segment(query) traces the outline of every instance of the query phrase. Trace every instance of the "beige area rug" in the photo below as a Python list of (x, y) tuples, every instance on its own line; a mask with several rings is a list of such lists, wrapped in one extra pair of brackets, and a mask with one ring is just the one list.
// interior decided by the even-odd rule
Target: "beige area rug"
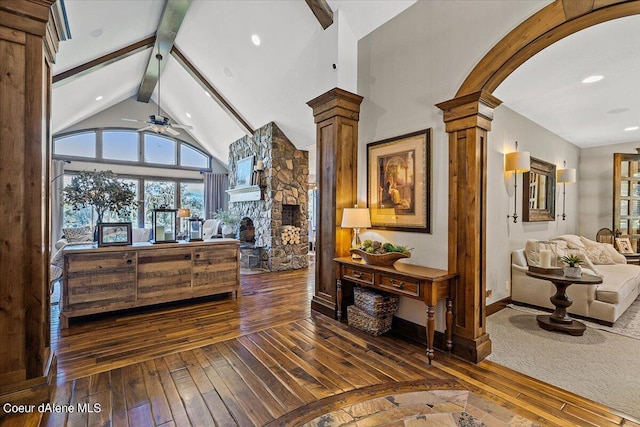
[(492, 353), (488, 359), (517, 371), (601, 403), (640, 420), (640, 340), (588, 326), (583, 336), (578, 337), (560, 332), (543, 330), (538, 326), (534, 310), (506, 308), (487, 318), (487, 329), (492, 341)]
[[(640, 340), (640, 298), (637, 298), (631, 305), (618, 319), (611, 327), (599, 324), (595, 322), (591, 322), (580, 319), (576, 319), (584, 323), (588, 326), (597, 329), (603, 330), (625, 336), (635, 338)], [(532, 308), (510, 304), (507, 307), (520, 311), (538, 314), (547, 314), (551, 311), (543, 311)]]
[(303, 425), (307, 427), (356, 427), (361, 426), (414, 427), (453, 427), (498, 426), (502, 427), (511, 426), (515, 427), (536, 426), (533, 422), (508, 410), (465, 390), (432, 390), (393, 394), (350, 405), (336, 411), (321, 416)]

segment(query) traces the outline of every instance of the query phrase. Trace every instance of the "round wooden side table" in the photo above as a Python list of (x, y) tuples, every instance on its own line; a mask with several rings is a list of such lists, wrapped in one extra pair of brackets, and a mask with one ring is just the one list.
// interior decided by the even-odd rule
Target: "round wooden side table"
[(538, 315), (536, 318), (539, 325), (542, 329), (563, 331), (575, 336), (582, 336), (587, 327), (582, 323), (571, 318), (567, 312), (567, 308), (571, 306), (572, 302), (568, 297), (565, 290), (571, 285), (592, 285), (602, 283), (602, 278), (588, 274), (582, 274), (580, 278), (573, 278), (564, 276), (527, 271), (526, 275), (536, 278), (550, 281), (556, 286), (556, 294), (550, 298), (551, 303), (555, 306), (554, 312), (550, 315)]

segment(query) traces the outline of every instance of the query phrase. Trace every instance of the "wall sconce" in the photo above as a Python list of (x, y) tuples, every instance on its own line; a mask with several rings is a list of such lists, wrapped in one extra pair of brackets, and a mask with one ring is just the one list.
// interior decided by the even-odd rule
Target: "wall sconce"
[[(360, 228), (371, 228), (370, 215), (369, 208), (358, 208), (358, 204), (353, 207), (355, 208), (344, 208), (343, 213), (341, 228), (353, 228), (353, 235), (351, 247), (354, 248), (361, 246), (361, 242), (359, 234)], [(360, 259), (361, 257), (356, 254), (352, 254), (352, 259)]]
[(562, 194), (563, 198), (563, 208), (562, 206), (563, 211), (561, 216), (563, 221), (566, 219), (565, 209), (566, 191), (565, 185), (568, 183), (576, 183), (576, 168), (566, 168), (566, 161), (563, 162), (563, 169), (558, 169), (556, 176), (556, 183), (563, 183), (563, 190)]
[(509, 172), (513, 172), (514, 178), (514, 213), (512, 216), (508, 215), (507, 218), (512, 217), (514, 223), (517, 223), (517, 174), (527, 172), (530, 170), (530, 152), (518, 152), (518, 143), (516, 140), (515, 145), (516, 151), (505, 154), (505, 171)]

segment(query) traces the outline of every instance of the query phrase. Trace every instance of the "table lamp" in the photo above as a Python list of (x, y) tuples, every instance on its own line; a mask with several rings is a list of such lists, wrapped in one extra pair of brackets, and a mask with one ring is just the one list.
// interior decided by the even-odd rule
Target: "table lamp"
[[(356, 248), (360, 247), (361, 243), (359, 233), (361, 228), (371, 228), (370, 213), (368, 208), (358, 208), (357, 204), (352, 208), (344, 208), (343, 213), (341, 228), (353, 228), (353, 235), (351, 247)], [(352, 254), (352, 259), (360, 259), (361, 257), (356, 254)]]
[(184, 223), (185, 223), (184, 230), (184, 237), (186, 241), (186, 239), (188, 235), (188, 224), (189, 223), (185, 222), (184, 218), (190, 218), (191, 214), (189, 208), (182, 208), (178, 210), (178, 216), (183, 224)]

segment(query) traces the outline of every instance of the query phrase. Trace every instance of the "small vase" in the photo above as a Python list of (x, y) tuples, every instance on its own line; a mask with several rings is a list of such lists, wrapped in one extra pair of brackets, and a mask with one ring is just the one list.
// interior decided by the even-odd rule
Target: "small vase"
[(582, 268), (579, 266), (574, 267), (566, 266), (564, 268), (564, 274), (566, 277), (575, 278), (580, 278), (582, 273)]

